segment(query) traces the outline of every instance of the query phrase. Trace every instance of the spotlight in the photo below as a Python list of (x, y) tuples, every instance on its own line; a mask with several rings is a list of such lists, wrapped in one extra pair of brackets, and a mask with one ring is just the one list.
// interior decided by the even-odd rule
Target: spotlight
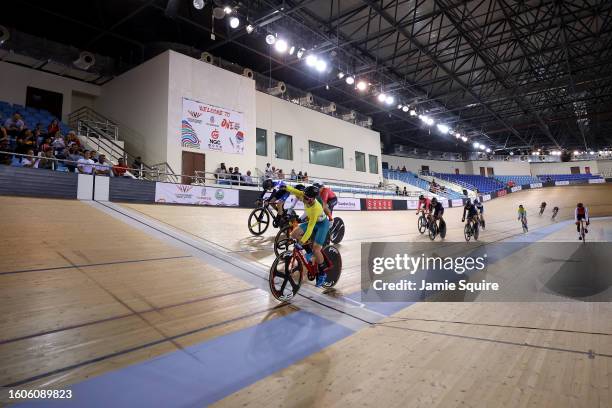
[(447, 134), (449, 131), (450, 130), (449, 127), (443, 124), (438, 124), (437, 127), (442, 133)]
[(327, 69), (327, 65), (326, 61), (322, 60), (323, 59), (318, 59), (316, 62), (315, 67), (318, 72), (323, 72)]
[(574, 155), (580, 155), (580, 152), (576, 150), (576, 151), (573, 152)]
[(230, 6), (225, 6), (223, 10), (225, 13), (226, 14), (231, 14), (233, 10), (232, 9)]
[(461, 140), (464, 142), (467, 142), (468, 138), (464, 136), (462, 138), (461, 136)]
[(596, 153), (593, 151), (589, 151), (590, 156), (591, 155), (594, 155)]
[(316, 64), (318, 60), (318, 59), (316, 56), (312, 55), (308, 55), (306, 58), (306, 65), (310, 67), (314, 67)]
[(480, 145), (478, 142), (473, 142), (473, 147), (474, 149), (478, 149)]
[(274, 46), (276, 51), (280, 53), (284, 53), (287, 51), (288, 45), (286, 41), (282, 39), (278, 39), (275, 44)]
[(512, 151), (508, 154), (511, 156), (515, 155), (514, 154), (514, 152)]
[(378, 96), (378, 101), (382, 103), (383, 101), (384, 103), (387, 97), (384, 93), (380, 93)]
[(345, 80), (345, 82), (349, 85), (353, 85), (355, 81), (355, 78), (352, 76), (347, 76)]
[(403, 112), (407, 112), (409, 111), (409, 107), (407, 106), (403, 106), (402, 110)]
[(250, 24), (246, 26), (246, 31), (249, 35), (250, 34), (254, 31), (255, 27), (252, 25)]
[(366, 90), (368, 86), (366, 82), (362, 81), (359, 81), (356, 86), (359, 91), (364, 91)]
[(425, 115), (420, 115), (419, 118), (425, 123), (430, 126), (434, 124), (434, 120)]
[(395, 99), (393, 96), (390, 95), (386, 97), (385, 102), (388, 105), (392, 105), (394, 103)]
[(329, 90), (330, 89), (329, 84), (326, 84), (325, 87), (326, 90)]
[(403, 107), (403, 105), (399, 104), (397, 105), (397, 109), (401, 110)]
[(295, 46), (291, 46), (289, 50), (289, 55), (293, 55), (295, 51)]
[(240, 21), (239, 18), (235, 17), (231, 17), (229, 23), (231, 28), (235, 29), (240, 25)]
[(338, 76), (339, 80), (340, 79), (344, 78), (345, 74), (343, 72), (339, 72), (337, 76)]
[(298, 59), (301, 59), (303, 57), (305, 50), (304, 48), (300, 48), (297, 52), (297, 54), (296, 54)]
[(204, 9), (203, 8), (205, 4), (205, 1), (203, 0), (193, 0), (193, 7), (198, 10)]
[(268, 45), (273, 45), (276, 41), (276, 37), (273, 35), (272, 34), (268, 34), (267, 36), (266, 34), (265, 40)]
[(491, 151), (491, 149), (490, 148), (486, 148), (486, 151), (485, 149), (486, 153), (490, 153)]
[(416, 110), (412, 109), (411, 111), (410, 109), (410, 116), (417, 116), (417, 114)]
[(456, 134), (455, 132), (455, 137), (458, 139), (462, 138), (461, 137), (461, 135), (457, 132)]

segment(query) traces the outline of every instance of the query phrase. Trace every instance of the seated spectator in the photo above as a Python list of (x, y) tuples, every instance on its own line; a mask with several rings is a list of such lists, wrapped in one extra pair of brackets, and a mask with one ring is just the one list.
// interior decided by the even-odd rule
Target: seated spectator
[(272, 168), (270, 163), (266, 163), (266, 167), (264, 171), (264, 175), (266, 179), (271, 178), (273, 178), (273, 168)]
[(142, 160), (140, 156), (137, 156), (132, 163), (132, 168), (135, 169), (135, 176), (139, 178), (141, 178), (143, 173), (142, 170), (143, 164)]
[(24, 129), (23, 133), (22, 131), (23, 142), (27, 147), (29, 149), (36, 151), (38, 150), (37, 147), (36, 139), (33, 133), (30, 129)]
[(400, 191), (399, 186), (396, 186), (395, 194), (399, 196), (400, 195)]
[(304, 177), (302, 173), (302, 171), (299, 171), (297, 175), (297, 181), (303, 181), (303, 177)]
[(45, 169), (52, 170), (54, 167), (54, 160), (51, 160), (54, 158), (53, 151), (51, 149), (44, 151), (41, 155), (42, 157), (38, 162), (37, 168), (41, 169)]
[(68, 153), (66, 154), (66, 158), (67, 162), (65, 164), (68, 169), (68, 171), (73, 172), (77, 172), (77, 162), (81, 159), (83, 158), (78, 149), (75, 145), (68, 147)]
[(226, 163), (220, 163), (220, 167), (218, 167), (215, 171), (215, 176), (217, 180), (223, 179), (225, 178), (225, 174), (227, 174), (227, 170), (225, 164)]
[(403, 192), (403, 196), (407, 196), (408, 194), (407, 189), (404, 185)]
[(273, 167), (272, 165), (271, 170), (271, 178), (276, 178), (277, 176), (277, 170), (274, 165)]
[(308, 177), (307, 172), (304, 172), (303, 179), (304, 182), (308, 182)]
[(283, 173), (282, 169), (278, 169), (277, 177), (282, 180), (285, 178), (285, 174)]
[(65, 141), (61, 133), (57, 132), (51, 144), (52, 144), (54, 150), (56, 155), (60, 153), (64, 150), (66, 146)]
[(101, 176), (111, 176), (111, 163), (107, 161), (105, 155), (101, 154), (98, 157), (98, 162), (94, 167), (95, 174)]
[(67, 146), (70, 146), (75, 145), (80, 148), (81, 146), (80, 140), (79, 140), (74, 131), (69, 131), (67, 137), (68, 137)]
[(94, 161), (94, 163), (98, 163), (98, 157), (99, 155), (97, 151), (91, 150), (90, 153), (90, 159)]
[(39, 150), (40, 152), (44, 152), (48, 150), (53, 150), (53, 148), (51, 138), (47, 137), (48, 138), (45, 138), (43, 142), (40, 146)]
[(34, 156), (34, 151), (30, 148), (27, 152), (27, 157), (23, 156), (21, 160), (21, 165), (22, 167), (33, 168), (37, 163), (36, 157), (32, 157), (30, 156)]
[(4, 128), (5, 128), (8, 135), (17, 136), (24, 130), (25, 124), (21, 116), (18, 112), (15, 112), (12, 117), (7, 119), (4, 124)]
[(245, 185), (253, 185), (253, 182), (250, 169), (246, 173), (246, 175), (242, 176), (242, 179)]
[(290, 180), (297, 180), (297, 175), (294, 169), (292, 169), (290, 175)]
[(49, 136), (50, 137), (54, 137), (56, 133), (58, 133), (60, 130), (59, 123), (57, 119), (53, 119), (51, 123), (48, 125), (47, 129), (47, 133)]
[(125, 160), (121, 157), (119, 158), (118, 159), (118, 164), (113, 166), (112, 168), (113, 174), (115, 177), (123, 177), (128, 169), (127, 165), (125, 164)]
[(2, 141), (7, 141), (7, 143), (8, 143), (10, 139), (9, 138), (6, 129), (2, 126), (0, 126), (0, 143), (4, 142)]
[(405, 166), (403, 166), (401, 171), (403, 172), (407, 172), (407, 170)]
[(0, 140), (0, 165), (10, 165), (12, 160), (12, 154), (8, 153), (2, 153), (5, 152), (10, 152), (10, 149), (8, 140)]
[(22, 136), (17, 136), (15, 144), (15, 150), (14, 148), (15, 153), (20, 154), (27, 154), (27, 151), (31, 149), (28, 146), (24, 141), (24, 137)]
[(237, 182), (240, 183), (241, 179), (241, 174), (238, 167), (235, 167), (231, 177), (233, 178), (231, 179)]
[(92, 174), (94, 169), (94, 162), (91, 158), (91, 152), (87, 150), (83, 152), (83, 158), (79, 159), (77, 163), (77, 168), (79, 173), (84, 174)]

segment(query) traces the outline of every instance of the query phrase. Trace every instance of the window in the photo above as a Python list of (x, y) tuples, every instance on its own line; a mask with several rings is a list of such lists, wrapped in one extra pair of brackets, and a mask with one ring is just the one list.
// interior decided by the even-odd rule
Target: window
[(311, 164), (323, 165), (332, 167), (343, 168), (343, 150), (342, 148), (313, 141), (309, 141), (309, 159)]
[(378, 174), (378, 163), (377, 156), (373, 155), (369, 155), (369, 167), (370, 173), (377, 174)]
[(275, 157), (279, 159), (289, 160), (293, 160), (292, 136), (280, 133), (275, 133)]
[(356, 171), (365, 172), (366, 172), (366, 158), (365, 153), (360, 152), (356, 151), (355, 153)]
[(267, 130), (258, 128), (256, 130), (256, 155), (265, 156), (267, 156)]

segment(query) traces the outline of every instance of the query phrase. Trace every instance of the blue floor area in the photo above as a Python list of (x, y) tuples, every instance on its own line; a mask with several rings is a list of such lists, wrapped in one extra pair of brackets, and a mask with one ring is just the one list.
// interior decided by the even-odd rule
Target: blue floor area
[(23, 407), (130, 407), (203, 407), (227, 396), (332, 344), (353, 333), (350, 329), (308, 312), (300, 311), (278, 318), (201, 343), (99, 376), (71, 386), (73, 393), (73, 400), (39, 401), (29, 401), (18, 406)]

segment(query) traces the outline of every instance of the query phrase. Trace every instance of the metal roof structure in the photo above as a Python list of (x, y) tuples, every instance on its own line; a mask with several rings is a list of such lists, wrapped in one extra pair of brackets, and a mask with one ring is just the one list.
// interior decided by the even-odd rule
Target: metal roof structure
[[(251, 0), (233, 1), (207, 0), (201, 10), (194, 8), (192, 0), (93, 0), (89, 2), (47, 2), (39, 0), (5, 1), (0, 18), (0, 24), (34, 35), (113, 58), (115, 75), (167, 48), (181, 48), (208, 52), (304, 90), (373, 118), (373, 129), (380, 131), (386, 150), (397, 144), (413, 147), (452, 151), (473, 150), (472, 143), (478, 142), (496, 151), (547, 149), (596, 150), (612, 146), (612, 2), (603, 0), (378, 0)], [(264, 40), (268, 33), (328, 62), (322, 73), (313, 70), (294, 54), (280, 54)], [(451, 128), (452, 133), (445, 133), (398, 108), (399, 103)], [(213, 9), (228, 6), (241, 23), (237, 29), (229, 28), (228, 17), (214, 18)], [(346, 74), (368, 83), (368, 89), (362, 93), (346, 83)], [(378, 102), (378, 93), (394, 96), (393, 105)], [(456, 137), (455, 133), (469, 137), (466, 143)], [(255, 29), (250, 34), (244, 29), (248, 23)]]

